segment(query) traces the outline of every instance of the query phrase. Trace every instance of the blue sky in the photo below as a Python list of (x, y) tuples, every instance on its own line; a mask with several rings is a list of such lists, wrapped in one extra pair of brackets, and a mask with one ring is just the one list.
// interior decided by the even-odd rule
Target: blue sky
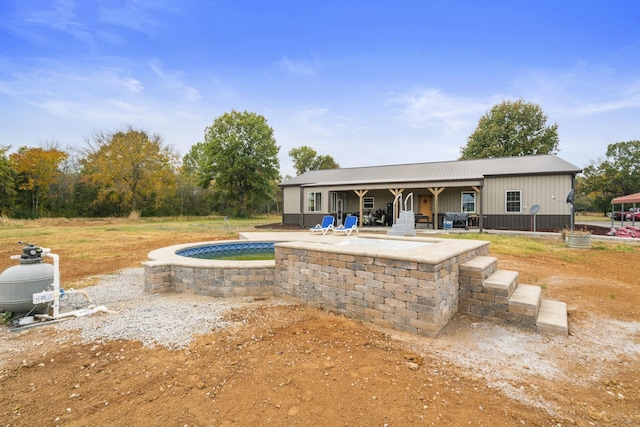
[(218, 116), (233, 109), (263, 115), (273, 129), (280, 149), (281, 174), (295, 174), (287, 151), (306, 144), (322, 155), (329, 154), (343, 167), (412, 163), (457, 159), (480, 117), (501, 101), (521, 99), (540, 105), (550, 124), (559, 124), (560, 156), (581, 168), (604, 156), (608, 144), (640, 139), (640, 2), (633, 0), (614, 1), (427, 1), (325, 0), (321, 1), (133, 0), (4, 0), (0, 2), (0, 146), (35, 146), (54, 141), (64, 148), (84, 145), (94, 132), (117, 131), (129, 125), (160, 135), (182, 155), (203, 138), (204, 130)]

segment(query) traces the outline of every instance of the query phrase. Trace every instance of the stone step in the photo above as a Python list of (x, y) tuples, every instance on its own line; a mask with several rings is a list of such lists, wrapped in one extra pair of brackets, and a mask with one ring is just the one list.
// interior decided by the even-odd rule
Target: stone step
[(509, 298), (512, 294), (518, 285), (518, 279), (519, 273), (514, 271), (506, 270), (497, 270), (483, 281), (483, 291), (486, 293), (502, 297)]
[(532, 318), (531, 321), (535, 320), (538, 313), (541, 301), (541, 288), (538, 286), (519, 284), (510, 297), (508, 303), (508, 310), (509, 312)]
[(495, 272), (497, 269), (497, 258), (489, 256), (477, 256), (459, 265), (460, 273), (464, 272), (465, 276), (476, 278), (485, 279)]
[(564, 302), (542, 299), (536, 323), (537, 331), (545, 333), (568, 335), (568, 327), (567, 306)]

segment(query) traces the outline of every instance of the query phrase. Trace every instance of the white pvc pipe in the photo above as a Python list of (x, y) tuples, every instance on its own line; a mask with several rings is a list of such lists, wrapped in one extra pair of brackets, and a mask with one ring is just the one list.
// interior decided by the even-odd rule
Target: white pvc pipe
[(82, 317), (91, 315), (100, 312), (114, 314), (118, 314), (118, 312), (108, 309), (104, 306), (96, 306), (87, 308), (76, 310), (70, 312), (59, 314), (57, 318), (74, 317)]
[(52, 258), (54, 262), (54, 279), (52, 284), (53, 288), (53, 318), (55, 319), (59, 317), (60, 297), (60, 282), (59, 259), (59, 255), (51, 253), (51, 249), (47, 248), (42, 248), (43, 254), (48, 257)]
[[(100, 312), (115, 314), (117, 314), (117, 312), (109, 310), (104, 306), (91, 307), (72, 311), (66, 313), (60, 314), (60, 280), (59, 259), (59, 255), (52, 253), (50, 249), (46, 248), (42, 248), (44, 255), (52, 258), (54, 262), (54, 279), (52, 284), (53, 288), (53, 312), (52, 316), (44, 315), (40, 315), (36, 317), (51, 319), (59, 319), (67, 317), (81, 317), (86, 316)], [(78, 293), (84, 295), (89, 301), (91, 300), (88, 294), (83, 290), (75, 290), (71, 289), (65, 293), (71, 294)]]

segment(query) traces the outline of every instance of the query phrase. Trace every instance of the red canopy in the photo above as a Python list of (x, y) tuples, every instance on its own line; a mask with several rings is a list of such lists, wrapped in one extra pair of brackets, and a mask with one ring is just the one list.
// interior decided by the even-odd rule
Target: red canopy
[(623, 204), (636, 203), (640, 203), (640, 193), (634, 193), (636, 194), (632, 194), (615, 198), (610, 202), (613, 204)]

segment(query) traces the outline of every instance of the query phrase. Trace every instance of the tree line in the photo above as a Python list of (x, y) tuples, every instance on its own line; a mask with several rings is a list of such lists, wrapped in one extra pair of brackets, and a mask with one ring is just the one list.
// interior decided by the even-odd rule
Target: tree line
[[(288, 178), (280, 176), (278, 155), (280, 148), (276, 143), (273, 130), (264, 117), (247, 111), (232, 111), (214, 119), (212, 124), (205, 129), (203, 141), (196, 143), (182, 159), (160, 136), (129, 126), (124, 130), (93, 133), (84, 146), (65, 150), (56, 143), (48, 143), (41, 147), (21, 147), (9, 154), (10, 147), (0, 147), (0, 214), (14, 218), (126, 216), (135, 211), (144, 216), (209, 215), (215, 213), (242, 217), (279, 210), (282, 201), (279, 183)], [(554, 154), (559, 151), (558, 124), (547, 124), (548, 118), (538, 105), (518, 100), (501, 102), (481, 117), (475, 130), (461, 149), (460, 160), (467, 159), (544, 154)], [(576, 209), (607, 212), (611, 198), (640, 191), (640, 140), (609, 144), (604, 158), (592, 161), (576, 182)], [(302, 146), (288, 151), (298, 175), (312, 170), (340, 168), (331, 155), (319, 155), (312, 147)]]
[[(276, 143), (273, 130), (262, 116), (249, 112), (232, 111), (214, 119), (213, 123), (205, 129), (203, 141), (195, 144), (183, 158), (159, 136), (130, 126), (123, 130), (108, 132), (96, 132), (88, 138), (84, 146), (64, 150), (58, 143), (47, 143), (40, 147), (21, 147), (9, 154), (10, 147), (0, 147), (0, 214), (8, 217), (28, 219), (42, 217), (92, 217), (125, 216), (135, 212), (144, 216), (209, 215), (215, 213), (240, 217), (279, 211), (282, 196), (278, 185), (284, 178), (280, 176), (278, 155), (280, 148)], [(330, 156), (319, 156), (312, 148), (305, 146), (292, 150), (290, 154), (299, 173), (315, 168), (339, 167)]]

